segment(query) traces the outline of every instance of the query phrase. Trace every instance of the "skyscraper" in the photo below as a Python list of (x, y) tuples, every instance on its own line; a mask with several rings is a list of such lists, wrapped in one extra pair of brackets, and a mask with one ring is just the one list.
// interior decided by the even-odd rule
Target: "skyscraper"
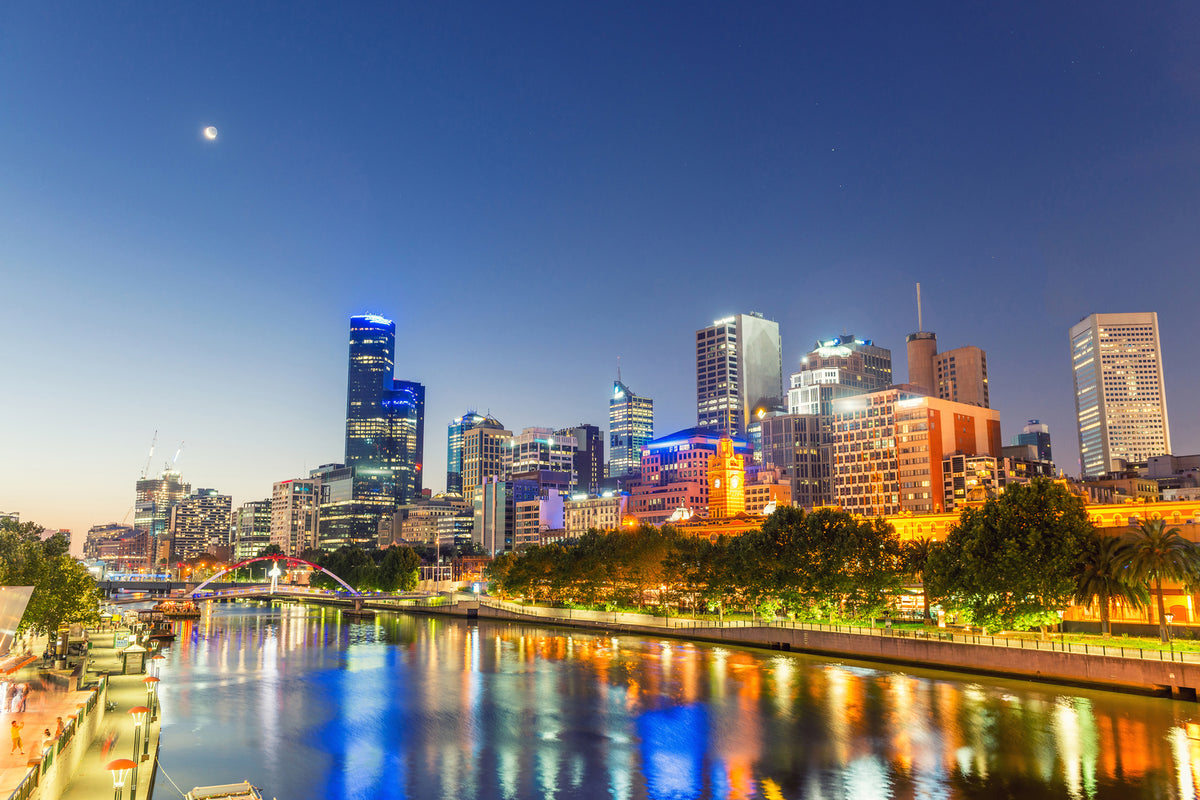
[[(913, 391), (948, 400), (990, 409), (990, 396), (986, 352), (975, 346), (966, 346), (938, 353), (936, 333), (920, 330), (907, 336), (908, 387)], [(923, 327), (921, 307), (920, 284), (917, 284), (918, 328)]]
[(613, 386), (613, 392), (609, 402), (609, 460), (606, 474), (611, 478), (619, 478), (640, 472), (641, 448), (653, 439), (653, 399), (634, 394), (618, 377)]
[(1038, 420), (1030, 420), (1023, 428), (1021, 433), (1015, 436), (1012, 441), (1015, 446), (1026, 445), (1035, 447), (1038, 460), (1044, 462), (1053, 462), (1051, 442), (1049, 427)]
[(464, 443), (465, 432), (473, 428), (480, 427), (503, 431), (503, 425), (494, 418), (471, 411), (454, 420), (447, 427), (447, 464), (446, 493), (463, 495), (464, 491), (463, 479)]
[(597, 495), (603, 475), (604, 458), (603, 441), (600, 430), (597, 425), (581, 424), (574, 427), (558, 430), (556, 436), (574, 437), (576, 444), (574, 459), (575, 486), (579, 491)]
[(1091, 314), (1070, 329), (1081, 468), (1083, 476), (1097, 476), (1121, 469), (1128, 463), (1146, 462), (1150, 457), (1169, 454), (1171, 449), (1157, 316), (1155, 312), (1139, 313)]
[(394, 379), (395, 326), (392, 321), (376, 315), (360, 315), (351, 318), (347, 394), (345, 465), (354, 469), (353, 499), (356, 506), (349, 538), (365, 544), (376, 541), (379, 519), (391, 515), (397, 505), (412, 502), (422, 491), (424, 388), (420, 383)]
[(174, 505), (191, 493), (191, 485), (184, 482), (180, 474), (168, 468), (164, 470), (159, 478), (141, 478), (136, 483), (136, 494), (134, 518), (134, 529), (146, 532), (149, 550), (146, 555), (150, 565), (158, 562), (158, 543), (160, 539), (165, 542), (169, 527), (171, 511)]
[(778, 323), (752, 312), (716, 320), (710, 327), (696, 331), (697, 419), (697, 426), (734, 436), (744, 435), (753, 410), (760, 406), (769, 409), (781, 409), (783, 402), (782, 379), (782, 350)]
[(172, 545), (171, 554), (172, 561), (178, 561), (195, 558), (213, 552), (212, 547), (227, 547), (231, 517), (231, 497), (223, 495), (212, 489), (197, 489), (195, 493), (181, 500), (172, 507), (170, 519), (170, 529)]

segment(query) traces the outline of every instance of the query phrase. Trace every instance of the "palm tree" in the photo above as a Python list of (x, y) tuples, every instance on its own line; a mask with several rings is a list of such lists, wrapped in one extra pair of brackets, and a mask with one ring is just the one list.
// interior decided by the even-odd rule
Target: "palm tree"
[(1110, 617), (1112, 600), (1119, 600), (1136, 609), (1145, 609), (1149, 603), (1148, 591), (1144, 585), (1134, 582), (1128, 565), (1127, 542), (1119, 538), (1097, 534), (1092, 537), (1084, 554), (1077, 580), (1074, 598), (1075, 603), (1082, 606), (1090, 606), (1094, 601), (1099, 606), (1102, 636), (1107, 637), (1111, 635)]
[(904, 568), (915, 577), (919, 578), (922, 583), (922, 589), (924, 608), (923, 624), (931, 624), (930, 600), (926, 577), (930, 554), (938, 544), (930, 538), (926, 537), (908, 541), (904, 545), (903, 550)]
[(1195, 583), (1200, 575), (1200, 552), (1195, 545), (1182, 536), (1179, 528), (1166, 529), (1165, 522), (1161, 518), (1142, 522), (1137, 530), (1122, 538), (1128, 548), (1125, 560), (1133, 579), (1147, 585), (1153, 580), (1157, 602), (1161, 642), (1169, 642), (1162, 588), (1163, 579), (1178, 581), (1187, 584)]

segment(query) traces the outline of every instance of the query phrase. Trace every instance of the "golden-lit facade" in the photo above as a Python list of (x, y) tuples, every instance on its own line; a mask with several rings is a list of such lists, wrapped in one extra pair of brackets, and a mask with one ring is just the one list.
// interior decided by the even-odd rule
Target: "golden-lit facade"
[(722, 519), (736, 516), (745, 512), (745, 483), (744, 456), (735, 453), (732, 440), (726, 436), (717, 442), (717, 452), (709, 457), (708, 474), (708, 506), (709, 518)]

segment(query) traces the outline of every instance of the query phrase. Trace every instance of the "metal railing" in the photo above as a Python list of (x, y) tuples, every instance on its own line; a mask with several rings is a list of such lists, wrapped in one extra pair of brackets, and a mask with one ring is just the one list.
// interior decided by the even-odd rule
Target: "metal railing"
[(498, 599), (480, 597), (479, 604), (539, 620), (557, 620), (633, 626), (674, 631), (691, 631), (752, 628), (794, 630), (889, 638), (909, 638), (969, 645), (1060, 652), (1089, 656), (1109, 657), (1189, 663), (1200, 663), (1200, 653), (1095, 644), (1077, 644), (1051, 638), (1046, 641), (1025, 638), (949, 632), (942, 629), (925, 630), (816, 623), (787, 620), (727, 620), (721, 621), (665, 617), (629, 612), (610, 612), (528, 606)]

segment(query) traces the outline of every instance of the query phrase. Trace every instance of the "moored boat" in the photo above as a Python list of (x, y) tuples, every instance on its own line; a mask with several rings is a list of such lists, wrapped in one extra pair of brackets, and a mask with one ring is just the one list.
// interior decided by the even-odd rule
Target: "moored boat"
[(217, 785), (202, 787), (195, 787), (185, 796), (186, 800), (263, 800), (260, 790), (247, 782), (247, 780), (236, 784)]

